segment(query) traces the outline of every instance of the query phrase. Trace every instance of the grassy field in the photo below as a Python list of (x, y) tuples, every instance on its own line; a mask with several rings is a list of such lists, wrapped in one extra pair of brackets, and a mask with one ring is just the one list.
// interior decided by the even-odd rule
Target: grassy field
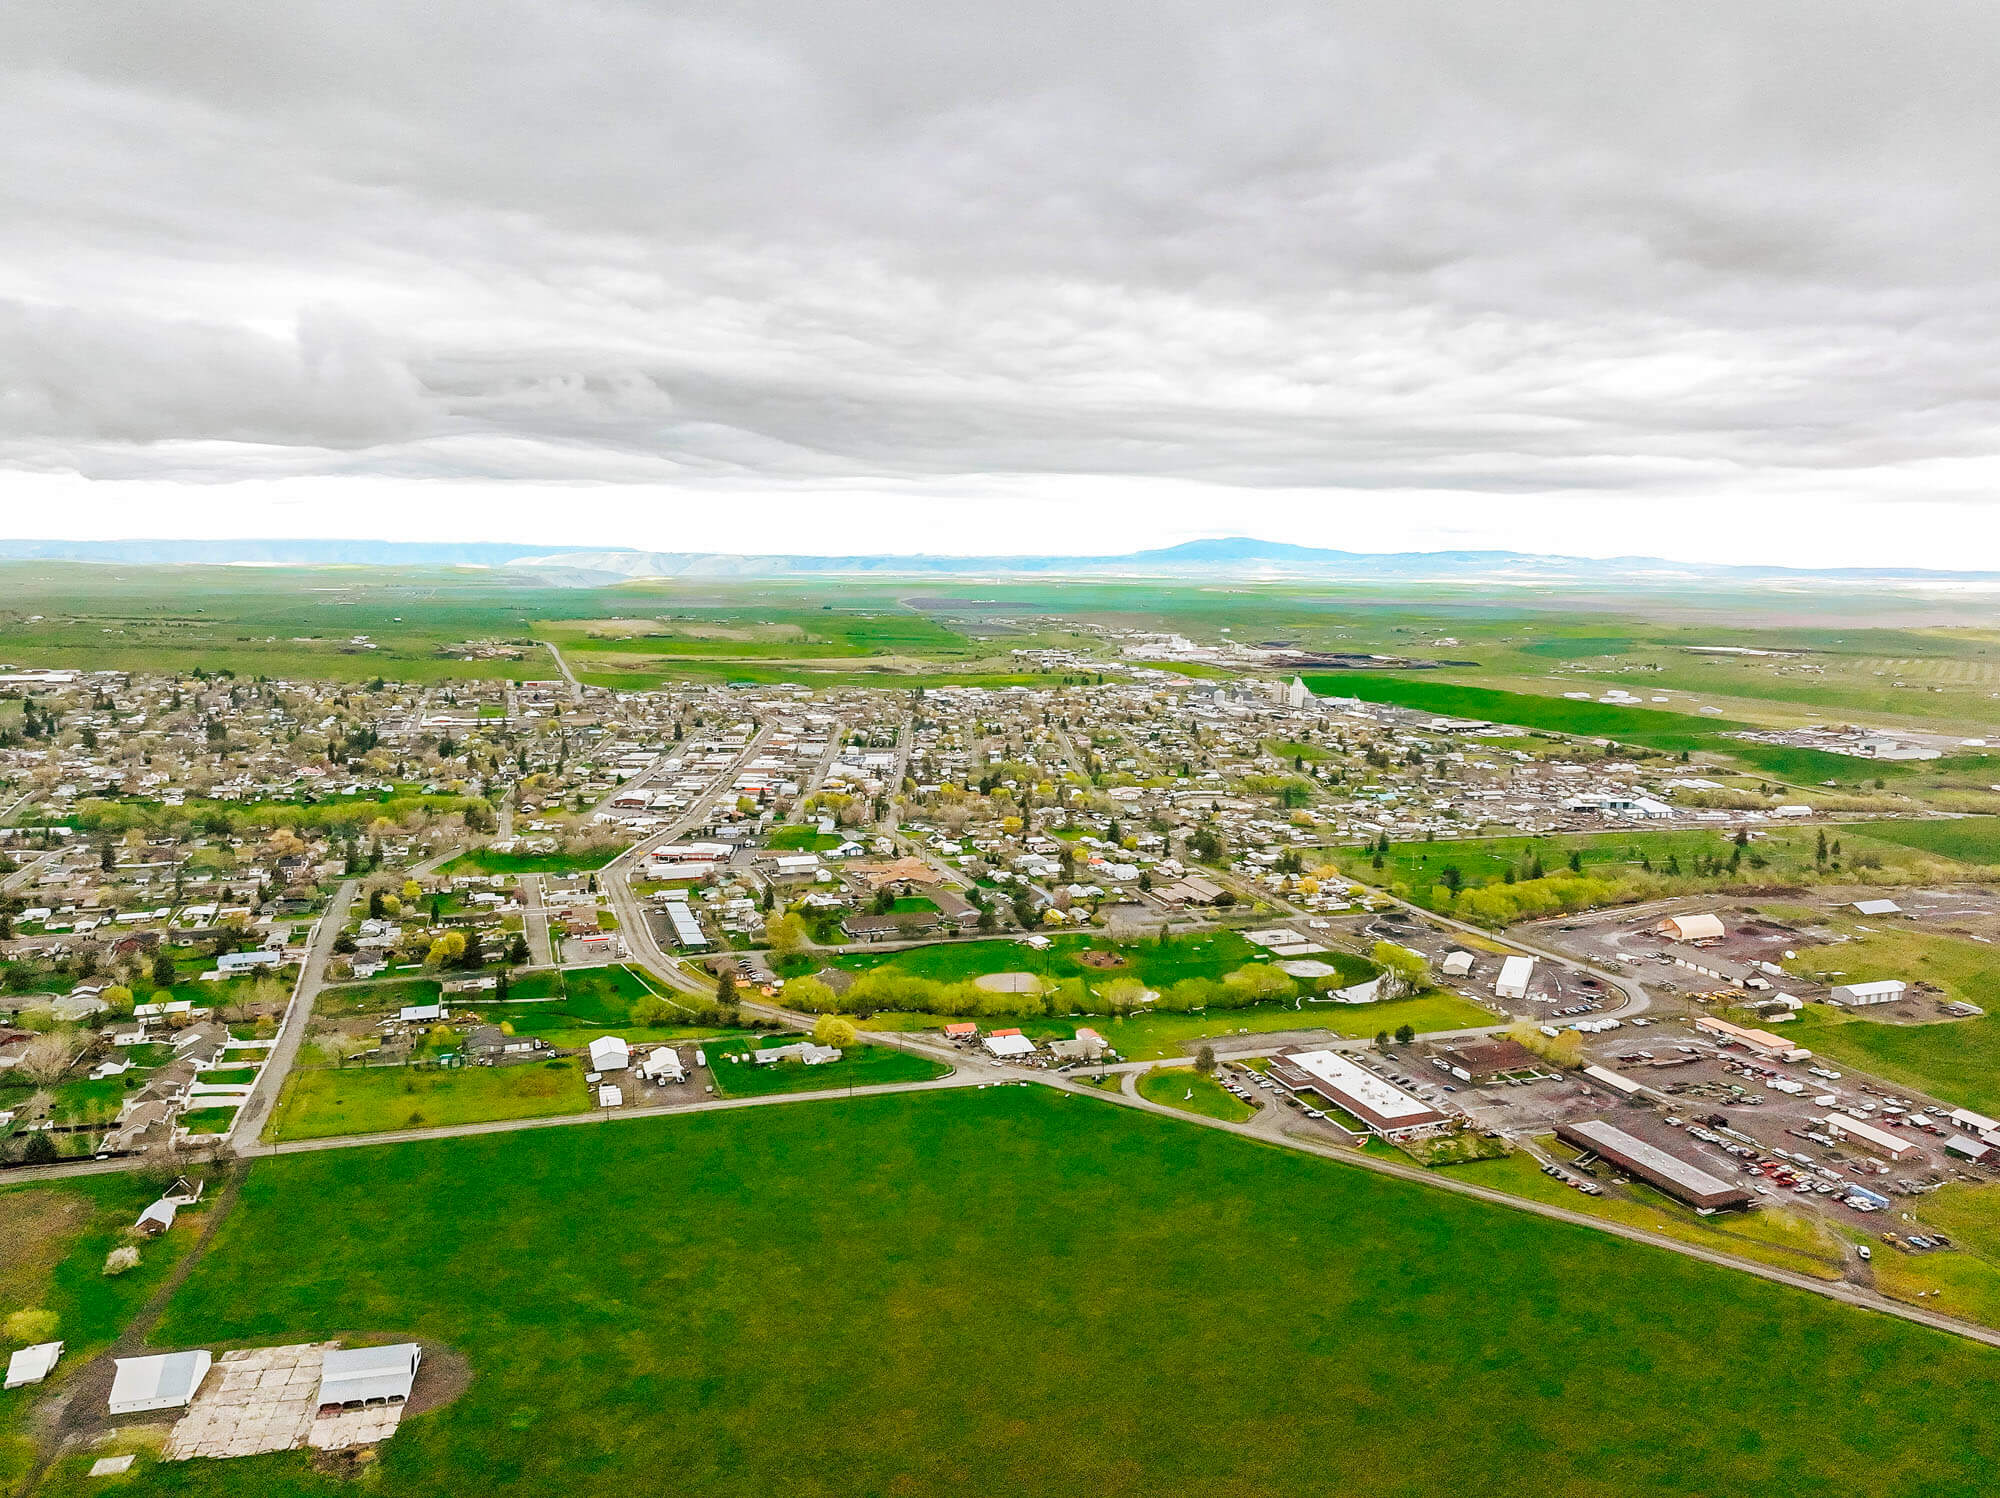
[(1231, 1122), (1242, 1122), (1254, 1116), (1257, 1109), (1227, 1091), (1214, 1080), (1185, 1067), (1153, 1069), (1142, 1075), (1136, 1084), (1139, 1094), (1149, 1101), (1203, 1116)]
[[(712, 1073), (718, 1093), (732, 1097), (749, 1097), (928, 1080), (950, 1074), (949, 1067), (879, 1043), (849, 1047), (839, 1061), (810, 1066), (788, 1060), (764, 1065), (731, 1061), (719, 1053), (710, 1055)], [(763, 1039), (755, 1044), (761, 1049), (794, 1043), (802, 1037), (790, 1035)], [(731, 1048), (735, 1054), (742, 1054), (745, 1048)]]
[(401, 1066), (295, 1070), (287, 1079), (266, 1131), (269, 1138), (282, 1141), (586, 1112), (592, 1105), (578, 1061), (554, 1059), (511, 1066), (418, 1069)]
[(1891, 843), (1976, 866), (2000, 865), (2000, 817), (1976, 816), (1962, 818), (1916, 821), (1877, 821), (1852, 830), (1863, 831), (1875, 841)]
[[(174, 1233), (142, 1247), (140, 1267), (113, 1278), (101, 1273), (107, 1254), (128, 1241), (123, 1232), (158, 1195), (164, 1181), (146, 1173), (130, 1173), (0, 1189), (0, 1319), (22, 1309), (45, 1309), (57, 1314), (56, 1339), (66, 1342), (65, 1356), (45, 1386), (0, 1393), (0, 1491), (11, 1492), (30, 1455), (20, 1434), (30, 1408), (43, 1395), (59, 1391), (90, 1358), (111, 1344), (125, 1324), (158, 1288), (200, 1232), (207, 1205), (185, 1210)], [(0, 1359), (20, 1344), (0, 1335)]]
[(1873, 1022), (1814, 1005), (1784, 1029), (1788, 1038), (1835, 1062), (1851, 1065), (1950, 1103), (1992, 1115), (2000, 1112), (2000, 1015), (1992, 1012), (1975, 1019), (1904, 1025)]
[[(1336, 1460), (1341, 1491), (1383, 1498), (1773, 1494), (1963, 1498), (1984, 1493), (2000, 1448), (1985, 1402), (1998, 1361), (1993, 1351), (1643, 1247), (1083, 1098), (1032, 1088), (993, 1088), (285, 1157), (252, 1165), (240, 1207), (167, 1309), (157, 1342), (215, 1347), (368, 1331), (436, 1339), (465, 1357), (473, 1376), (456, 1402), (406, 1422), (365, 1480), (379, 1498), (459, 1492), (622, 1498), (670, 1483), (679, 1494), (1077, 1494), (1320, 1492)], [(143, 1461), (121, 1493), (299, 1498), (354, 1490), (300, 1453), (162, 1469)], [(81, 1455), (64, 1461), (48, 1491), (90, 1493)]]
[[(940, 943), (897, 951), (845, 953), (835, 959), (837, 965), (855, 973), (885, 968), (940, 982), (960, 982), (994, 973), (1027, 972), (1054, 979), (1078, 978), (1093, 990), (1114, 979), (1131, 977), (1156, 990), (1187, 978), (1220, 978), (1247, 963), (1268, 960), (1268, 955), (1233, 931), (1220, 930), (1120, 945), (1104, 937), (1075, 934), (1056, 935), (1046, 949), (1038, 950), (1021, 941), (1002, 939)], [(1364, 981), (1377, 971), (1372, 963), (1351, 954), (1332, 952), (1322, 958), (1340, 970), (1342, 984)], [(1113, 966), (1096, 966), (1082, 959), (1090, 952), (1114, 956), (1120, 960)]]
[(1434, 713), (1587, 737), (1601, 737), (1665, 752), (1716, 747), (1717, 729), (1738, 726), (1704, 719), (1682, 711), (1624, 706), (1459, 684), (1424, 674), (1397, 675), (1344, 672), (1336, 675), (1306, 675), (1305, 684), (1315, 695), (1349, 697)]
[[(1386, 888), (1429, 909), (1452, 909), (1449, 870), (1455, 870), (1464, 890), (1487, 889), (1508, 879), (1524, 882), (1534, 878), (1537, 862), (1545, 875), (1563, 878), (1574, 855), (1586, 879), (1640, 883), (1645, 894), (1711, 888), (1764, 888), (1842, 878), (1902, 880), (1938, 870), (1938, 860), (1952, 856), (1917, 839), (1890, 837), (1890, 831), (1959, 825), (1949, 822), (1882, 821), (1831, 828), (1828, 839), (1839, 847), (1824, 867), (1816, 862), (1820, 828), (1765, 829), (1747, 845), (1734, 874), (1725, 865), (1738, 852), (1727, 829), (1642, 830), (1538, 836), (1512, 836), (1392, 843), (1376, 870), (1376, 854), (1363, 847), (1341, 846), (1324, 850), (1345, 875)], [(1854, 866), (1857, 855), (1869, 865), (1866, 873)]]
[[(1364, 1005), (1291, 1002), (1183, 1013), (1137, 1013), (1122, 1017), (983, 1016), (979, 1021), (984, 1028), (1016, 1026), (1037, 1040), (1072, 1038), (1079, 1026), (1094, 1028), (1127, 1060), (1156, 1060), (1193, 1054), (1202, 1041), (1229, 1035), (1325, 1030), (1349, 1038), (1369, 1038), (1407, 1024), (1420, 1033), (1477, 1027), (1500, 1022), (1500, 1015), (1445, 991), (1411, 997)], [(937, 1029), (962, 1017), (885, 1011), (861, 1022), (864, 1028), (913, 1031)]]
[(440, 874), (516, 875), (525, 874), (570, 874), (599, 871), (630, 844), (595, 844), (579, 849), (561, 849), (545, 853), (496, 851), (490, 848), (477, 848), (460, 855), (441, 867)]
[[(1844, 1256), (1843, 1242), (1819, 1220), (1777, 1208), (1703, 1217), (1641, 1184), (1607, 1185), (1606, 1194), (1591, 1198), (1541, 1173), (1537, 1160), (1523, 1151), (1502, 1158), (1449, 1165), (1452, 1178), (1472, 1182), (1528, 1199), (1565, 1207), (1724, 1252), (1829, 1280), (1840, 1277)], [(1574, 1153), (1547, 1137), (1542, 1144), (1552, 1153), (1568, 1160)]]
[(837, 834), (820, 834), (815, 827), (806, 825), (789, 825), (777, 828), (767, 840), (768, 848), (775, 851), (824, 852), (839, 846), (843, 839)]

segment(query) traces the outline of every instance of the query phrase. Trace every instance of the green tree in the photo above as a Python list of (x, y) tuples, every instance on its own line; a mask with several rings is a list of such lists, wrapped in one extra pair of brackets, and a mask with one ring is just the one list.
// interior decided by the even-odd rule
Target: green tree
[(857, 1031), (853, 1022), (844, 1016), (831, 1013), (820, 1014), (813, 1027), (812, 1036), (815, 1042), (821, 1045), (844, 1049), (852, 1047), (857, 1042)]
[(1415, 1032), (1412, 1026), (1406, 1023), (1398, 1027), (1395, 1033), (1397, 1043), (1406, 1046), (1412, 1043), (1415, 1038)]
[(1205, 1042), (1198, 1049), (1195, 1061), (1195, 1070), (1203, 1076), (1212, 1076), (1216, 1070), (1217, 1060), (1212, 1044)]

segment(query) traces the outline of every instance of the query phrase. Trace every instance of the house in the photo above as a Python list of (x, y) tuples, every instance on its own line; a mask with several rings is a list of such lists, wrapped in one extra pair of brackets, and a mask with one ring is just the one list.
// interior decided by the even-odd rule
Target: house
[(978, 1037), (978, 1025), (973, 1022), (954, 1022), (944, 1026), (942, 1032), (947, 1040), (970, 1040)]
[(422, 1348), (413, 1342), (358, 1349), (328, 1349), (323, 1355), (317, 1404), (320, 1411), (406, 1403), (422, 1358)]
[(133, 1232), (150, 1236), (161, 1236), (172, 1228), (178, 1209), (176, 1202), (163, 1197), (149, 1205), (134, 1224)]
[(646, 1056), (639, 1067), (641, 1076), (656, 1083), (685, 1081), (687, 1076), (686, 1069), (676, 1049), (671, 1046), (658, 1046)]
[(114, 1416), (185, 1407), (194, 1397), (211, 1365), (213, 1356), (205, 1349), (185, 1352), (116, 1359), (114, 1379), (108, 1402), (109, 1412)]
[(42, 1382), (54, 1368), (64, 1349), (64, 1342), (54, 1341), (29, 1346), (17, 1350), (11, 1355), (5, 1377), (4, 1388), (9, 1389)]
[(277, 967), (283, 964), (283, 952), (260, 948), (254, 951), (222, 953), (216, 959), (217, 970), (225, 974), (235, 974), (265, 967)]
[(619, 1037), (604, 1036), (590, 1042), (588, 1049), (591, 1070), (599, 1072), (626, 1070), (630, 1064), (630, 1050), (626, 1042)]
[(824, 1046), (808, 1041), (760, 1050), (753, 1053), (756, 1064), (764, 1065), (787, 1061), (797, 1061), (809, 1066), (828, 1064), (840, 1060), (843, 1053), (839, 1048)]

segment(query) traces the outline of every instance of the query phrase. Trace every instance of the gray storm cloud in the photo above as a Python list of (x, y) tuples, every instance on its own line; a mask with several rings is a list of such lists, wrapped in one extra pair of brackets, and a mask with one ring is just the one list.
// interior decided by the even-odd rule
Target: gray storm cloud
[(640, 4), (625, 0), (110, 4), (8, 7), (0, 36), (0, 462), (100, 476), (205, 480), (333, 473), (632, 482), (939, 482), (988, 475), (1150, 476), (1256, 488), (1618, 494), (1907, 469), (1995, 452), (2000, 194), (1990, 162), (2000, 102), (1989, 75), (2000, 18), (1990, 7), (1217, 4)]

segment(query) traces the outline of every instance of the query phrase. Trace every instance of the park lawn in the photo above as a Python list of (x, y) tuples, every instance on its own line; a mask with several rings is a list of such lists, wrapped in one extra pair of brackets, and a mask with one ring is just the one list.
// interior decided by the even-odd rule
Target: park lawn
[[(159, 1194), (160, 1182), (145, 1173), (133, 1172), (0, 1188), (0, 1317), (25, 1308), (53, 1310), (59, 1319), (54, 1336), (67, 1344), (64, 1357), (45, 1385), (0, 1393), (0, 1491), (12, 1492), (30, 1454), (19, 1432), (31, 1407), (63, 1385), (94, 1356), (115, 1340), (122, 1327), (156, 1290), (201, 1232), (207, 1204), (183, 1209), (175, 1232), (140, 1246), (141, 1264), (123, 1275), (108, 1277), (101, 1272), (107, 1254), (128, 1242), (124, 1231)], [(0, 1335), (0, 1359), (19, 1345)]]
[[(951, 1074), (951, 1067), (880, 1043), (849, 1046), (838, 1061), (811, 1066), (790, 1060), (763, 1065), (728, 1059), (728, 1055), (742, 1055), (748, 1047), (732, 1047), (728, 1054), (710, 1053), (711, 1072), (718, 1094), (730, 1097), (747, 1097), (930, 1080)], [(802, 1037), (785, 1035), (755, 1042), (759, 1049), (794, 1043)]]
[(575, 849), (560, 849), (549, 852), (498, 852), (489, 848), (477, 848), (462, 854), (442, 866), (440, 874), (568, 874), (598, 871), (631, 845), (623, 843), (606, 843)]
[(561, 1115), (588, 1111), (592, 1104), (577, 1061), (552, 1059), (517, 1065), (436, 1069), (401, 1066), (298, 1069), (288, 1077), (266, 1132), (276, 1141), (330, 1137), (405, 1129)]
[(1214, 1080), (1186, 1067), (1152, 1069), (1141, 1076), (1136, 1084), (1139, 1094), (1149, 1101), (1206, 1117), (1240, 1123), (1254, 1116), (1258, 1110), (1227, 1091)]
[(837, 834), (820, 834), (814, 826), (795, 824), (777, 828), (767, 840), (767, 847), (774, 851), (824, 852), (839, 846), (843, 839)]
[[(1993, 1350), (1628, 1242), (1080, 1096), (1031, 1087), (994, 1087), (287, 1156), (252, 1164), (239, 1207), (168, 1307), (154, 1341), (169, 1348), (301, 1340), (353, 1330), (436, 1340), (465, 1357), (473, 1376), (455, 1402), (405, 1421), (365, 1480), (377, 1498), (459, 1492), (473, 1472), (481, 1494), (628, 1498), (672, 1471), (674, 1492), (695, 1496), (1022, 1493), (1043, 1497), (1321, 1492), (1335, 1452), (1343, 1491), (1383, 1498), (1813, 1494), (1820, 1498), (1966, 1498), (1985, 1493), (2000, 1443), (1987, 1409)], [(353, 1488), (300, 1453), (165, 1467), (143, 1457), (120, 1498), (335, 1495)], [(46, 1490), (59, 1498), (93, 1492), (83, 1452), (65, 1458)], [(1802, 1349), (1773, 1377), (1772, 1349)]]

